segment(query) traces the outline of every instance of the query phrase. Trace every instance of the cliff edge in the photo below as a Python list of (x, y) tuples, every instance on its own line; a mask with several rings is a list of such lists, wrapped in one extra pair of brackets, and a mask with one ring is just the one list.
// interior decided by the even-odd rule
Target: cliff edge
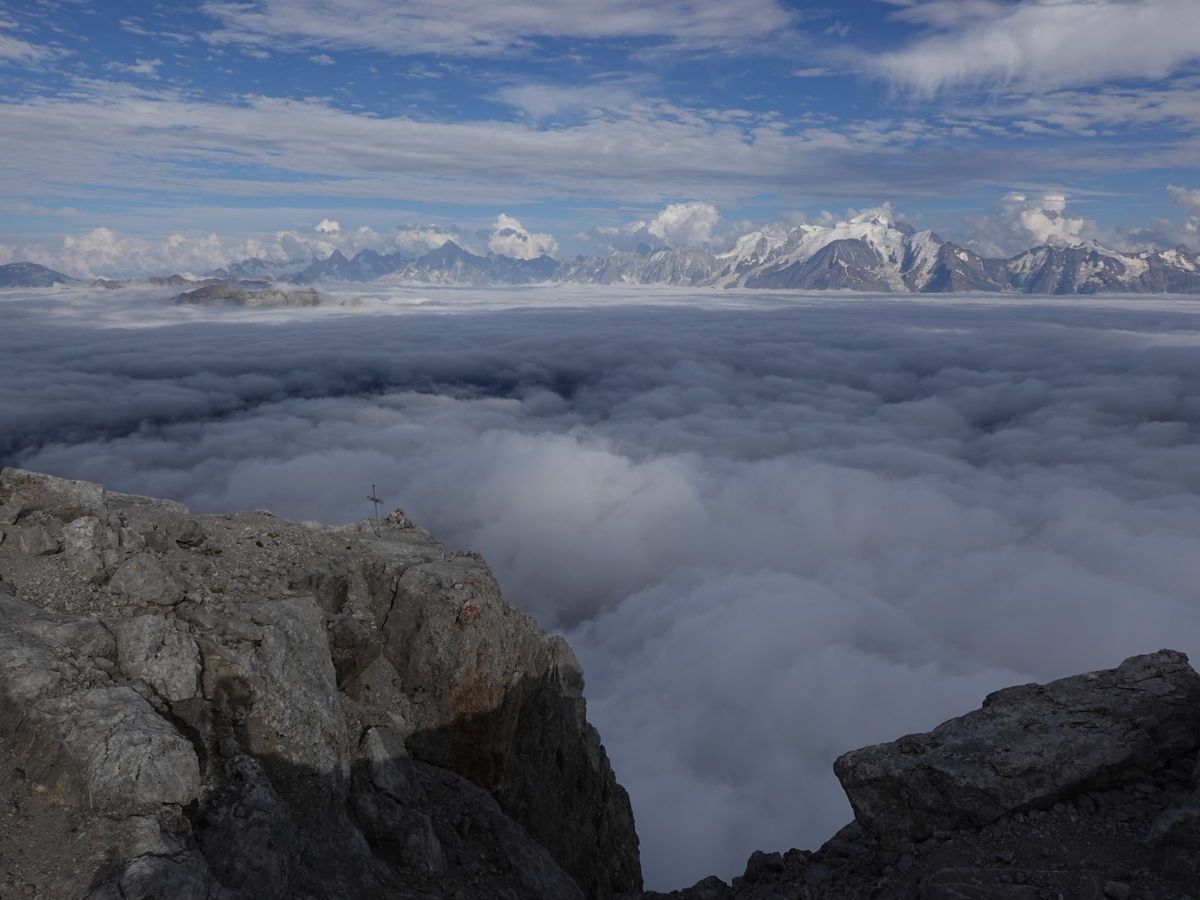
[(1094, 900), (1183, 900), (1200, 896), (1200, 678), (1182, 653), (1167, 650), (1128, 659), (1115, 668), (1038, 684), (1013, 687), (990, 694), (979, 709), (948, 721), (929, 732), (846, 753), (833, 765), (854, 810), (856, 819), (816, 851), (755, 852), (744, 873), (729, 885), (713, 877), (667, 896), (679, 900)]
[(180, 504), (109, 492), (97, 485), (6, 468), (0, 474), (0, 827), (0, 895), (113, 900), (159, 897), (198, 898), (610, 898), (642, 888), (638, 846), (628, 795), (616, 781), (598, 735), (586, 720), (581, 669), (568, 646), (503, 601), (492, 573), (476, 554), (448, 552), (398, 511), (376, 532), (366, 524), (336, 527), (292, 523), (265, 512), (196, 517)]

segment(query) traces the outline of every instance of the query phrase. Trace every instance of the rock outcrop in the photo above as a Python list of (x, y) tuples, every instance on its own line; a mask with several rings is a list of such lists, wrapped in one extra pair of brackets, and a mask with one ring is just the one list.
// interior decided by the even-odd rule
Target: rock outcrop
[(989, 694), (981, 709), (942, 724), (927, 734), (909, 735), (894, 742), (854, 751), (838, 758), (833, 767), (862, 826), (883, 843), (893, 845), (926, 838), (938, 830), (985, 825), (1014, 812), (1047, 807), (1090, 789), (1104, 789), (1145, 778), (1176, 758), (1195, 752), (1200, 743), (1200, 679), (1183, 654), (1166, 651), (1130, 659), (1116, 669), (1063, 679), (1046, 685), (1029, 684)]
[(449, 553), (399, 513), (379, 527), (299, 525), (262, 512), (196, 517), (178, 504), (107, 492), (97, 486), (6, 468), (0, 475), (0, 835), (0, 896), (119, 898), (411, 897), (608, 898), (640, 890), (640, 864), (630, 805), (585, 714), (580, 667), (568, 647), (504, 601), (486, 564), (475, 554)]
[(70, 284), (77, 280), (42, 265), (25, 261), (11, 263), (0, 265), (0, 288), (31, 287), (47, 287)]
[(239, 285), (218, 281), (214, 281), (196, 289), (179, 294), (174, 299), (177, 304), (209, 306), (218, 305), (230, 305), (248, 307), (313, 307), (320, 305), (320, 296), (314, 288), (283, 290), (271, 288), (251, 290)]
[(731, 885), (712, 877), (670, 896), (679, 900), (779, 900), (783, 898), (855, 900), (1039, 900), (1049, 898), (1172, 900), (1200, 896), (1200, 678), (1182, 653), (1162, 651), (1129, 659), (1114, 669), (1003, 690), (988, 696), (981, 709), (949, 721), (929, 732), (844, 754), (834, 768), (855, 810), (855, 820), (816, 851), (756, 852)]

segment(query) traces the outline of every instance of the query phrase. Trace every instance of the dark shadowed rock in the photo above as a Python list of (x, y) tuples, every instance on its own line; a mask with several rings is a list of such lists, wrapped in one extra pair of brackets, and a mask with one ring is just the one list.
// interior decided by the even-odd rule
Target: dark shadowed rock
[(1200, 746), (1200, 678), (1180, 652), (1164, 651), (1127, 660), (1117, 668), (1047, 683), (1014, 687), (991, 694), (979, 710), (946, 722), (927, 734), (910, 735), (894, 742), (853, 751), (836, 760), (834, 767), (859, 820), (867, 830), (887, 845), (923, 839), (937, 830), (982, 825), (1016, 811), (1045, 807), (1088, 789), (1103, 789), (1131, 781)]
[(1147, 843), (1152, 846), (1162, 846), (1179, 848), (1200, 854), (1200, 797), (1196, 797), (1188, 804), (1167, 810), (1156, 819), (1147, 838)]

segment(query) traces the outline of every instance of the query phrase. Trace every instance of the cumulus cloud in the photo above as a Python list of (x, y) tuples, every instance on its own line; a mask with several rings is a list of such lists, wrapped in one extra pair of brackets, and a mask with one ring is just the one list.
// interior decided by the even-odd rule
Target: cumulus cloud
[(229, 250), (225, 241), (214, 233), (195, 235), (170, 234), (163, 238), (148, 238), (124, 235), (108, 227), (99, 227), (80, 234), (66, 234), (59, 247), (29, 246), (22, 248), (21, 257), (64, 271), (68, 274), (86, 277), (128, 274), (132, 272), (155, 272), (167, 270), (189, 272), (206, 271), (224, 264), (229, 259)]
[(322, 234), (330, 235), (339, 233), (341, 229), (338, 221), (327, 218), (324, 218), (315, 226), (315, 230)]
[(937, 33), (920, 39), (903, 50), (878, 55), (871, 63), (876, 71), (900, 85), (927, 93), (958, 85), (1003, 82), (1034, 90), (1134, 78), (1161, 78), (1200, 58), (1200, 6), (1191, 0), (1020, 0), (1016, 3), (969, 2), (903, 2), (899, 17), (938, 29)]
[(524, 228), (520, 221), (506, 214), (500, 213), (493, 223), (488, 241), (488, 248), (491, 252), (519, 259), (532, 259), (542, 256), (553, 256), (557, 253), (559, 245), (552, 235), (545, 233), (533, 233)]
[(1200, 233), (1200, 189), (1192, 189), (1171, 185), (1167, 188), (1170, 201), (1182, 209), (1186, 217), (1184, 226), (1187, 233), (1194, 236)]
[(644, 294), (677, 305), (632, 306), (629, 292), (561, 288), (515, 292), (386, 287), (354, 315), (324, 310), (184, 313), (149, 297), (88, 290), (7, 295), (0, 339), (0, 460), (105, 482), (113, 488), (176, 497), (203, 511), (266, 507), (297, 518), (362, 519), (369, 483), (448, 543), (484, 551), (511, 600), (569, 636), (587, 670), (590, 711), (634, 800), (649, 884), (661, 888), (740, 871), (750, 850), (816, 846), (851, 817), (829, 765), (843, 750), (925, 728), (976, 706), (991, 688), (1114, 664), (1127, 655), (1169, 646), (1200, 653), (1200, 465), (1193, 439), (1200, 422), (1200, 313), (1177, 301), (1021, 300), (776, 298), (753, 292), (703, 292), (681, 307), (679, 291)]
[[(969, 219), (970, 244), (985, 256), (1006, 256), (1017, 253), (1036, 245), (1073, 246), (1094, 238), (1099, 239), (1101, 233), (1095, 224), (1068, 211), (1068, 196), (1064, 193), (1051, 191), (1035, 194), (1013, 191), (1002, 196), (994, 215)], [(1115, 234), (1106, 234), (1109, 243), (1116, 244)]]
[(1087, 225), (1084, 218), (1067, 214), (1067, 195), (1060, 193), (1045, 193), (1031, 198), (1025, 194), (1015, 192), (1005, 195), (1001, 202), (1001, 213), (1004, 220), (1014, 224), (1036, 244), (1051, 244), (1059, 246), (1071, 246), (1082, 242)]
[(607, 243), (615, 249), (632, 249), (639, 245), (679, 247), (699, 247), (711, 244), (714, 239), (713, 231), (720, 218), (720, 213), (713, 204), (705, 202), (671, 203), (649, 220), (637, 220), (621, 226), (602, 226), (593, 230), (592, 236)]
[(463, 239), (460, 231), (456, 228), (433, 224), (427, 225), (411, 224), (398, 227), (393, 239), (401, 251), (415, 255), (419, 255), (442, 246), (449, 240), (461, 244)]
[(713, 229), (719, 219), (719, 211), (710, 203), (694, 202), (670, 204), (650, 221), (646, 227), (648, 232), (669, 245), (676, 246), (695, 246), (711, 243)]

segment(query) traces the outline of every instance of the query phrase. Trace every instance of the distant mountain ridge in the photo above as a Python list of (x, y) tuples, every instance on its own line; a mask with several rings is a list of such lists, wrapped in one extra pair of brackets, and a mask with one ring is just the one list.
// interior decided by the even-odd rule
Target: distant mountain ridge
[(59, 284), (70, 284), (76, 282), (75, 279), (42, 265), (30, 262), (15, 262), (0, 266), (0, 288), (19, 287), (47, 287)]
[[(478, 255), (451, 241), (416, 258), (365, 250), (348, 259), (339, 250), (300, 269), (277, 274), (276, 279), (304, 284), (319, 280), (372, 281), (380, 278), (436, 284), (515, 285), (545, 282), (736, 287), (763, 289), (846, 290), (910, 293), (936, 293), (977, 291), (1063, 294), (1086, 294), (1107, 292), (1200, 294), (1200, 254), (1185, 247), (1127, 253), (1106, 248), (1094, 241), (1074, 247), (1043, 245), (1009, 258), (986, 258), (931, 231), (917, 231), (876, 211), (830, 226), (804, 224), (785, 229), (755, 231), (739, 237), (728, 250), (641, 246), (631, 251), (615, 251), (603, 256), (577, 256), (559, 261), (546, 256), (525, 260), (496, 254)], [(262, 261), (246, 260), (214, 275), (250, 275), (265, 271)]]
[[(784, 290), (848, 290), (897, 293), (1014, 292), (1035, 294), (1154, 293), (1200, 294), (1200, 254), (1182, 245), (1171, 250), (1115, 251), (1094, 241), (1068, 247), (1043, 244), (1008, 258), (988, 258), (928, 231), (918, 231), (876, 210), (830, 226), (806, 224), (753, 231), (738, 238), (729, 249), (639, 246), (636, 250), (558, 260), (545, 256), (525, 260), (498, 254), (478, 255), (450, 241), (417, 257), (365, 249), (350, 257), (335, 249), (328, 257), (280, 262), (254, 258), (242, 260), (208, 274), (209, 278), (231, 281), (278, 281), (305, 285), (323, 281), (367, 282), (382, 279), (438, 284), (511, 285), (557, 283), (708, 286)], [(30, 262), (0, 266), (0, 287), (34, 287), (74, 281), (66, 276)]]

